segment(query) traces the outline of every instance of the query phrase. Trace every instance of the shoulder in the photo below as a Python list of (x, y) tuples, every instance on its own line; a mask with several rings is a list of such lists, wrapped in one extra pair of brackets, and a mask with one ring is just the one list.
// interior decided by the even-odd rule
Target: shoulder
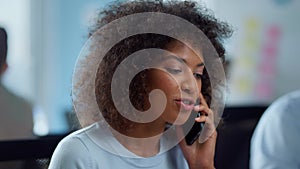
[(258, 127), (259, 127), (261, 123), (268, 123), (268, 125), (276, 124), (277, 125), (285, 125), (287, 128), (289, 124), (291, 124), (296, 125), (296, 121), (300, 118), (300, 113), (298, 113), (300, 108), (300, 89), (299, 91), (295, 91), (285, 95), (274, 101), (264, 113), (259, 123)]
[(294, 159), (299, 156), (300, 150), (298, 144), (300, 137), (299, 133), (300, 125), (298, 121), (300, 117), (299, 108), (300, 110), (300, 91), (296, 91), (283, 96), (278, 99), (270, 105), (261, 118), (253, 134), (251, 142), (251, 151), (250, 162), (251, 168), (255, 168), (259, 166), (280, 166), (285, 164), (288, 162), (293, 163), (299, 159)]
[(89, 148), (88, 136), (86, 135), (86, 131), (90, 128), (86, 128), (82, 129), (72, 133), (60, 141), (60, 142), (57, 146), (52, 156), (50, 164), (49, 169), (75, 169), (92, 168), (92, 161), (91, 154)]
[(87, 151), (88, 149), (86, 144), (84, 140), (85, 140), (85, 136), (86, 138), (84, 131), (86, 130), (79, 130), (67, 136), (61, 140), (56, 148), (57, 151), (61, 151), (63, 150), (68, 152), (71, 151), (76, 151), (80, 150), (81, 151), (85, 150)]
[(288, 94), (279, 99), (277, 104), (281, 105), (282, 109), (287, 111), (289, 113), (289, 117), (292, 116), (292, 117), (297, 116), (299, 117), (300, 115), (298, 112), (299, 112), (300, 106), (300, 90), (299, 90)]
[[(300, 127), (298, 120), (300, 117), (299, 108), (300, 110), (300, 91), (296, 91), (285, 95), (274, 101), (264, 113), (261, 118), (256, 128), (254, 133), (254, 137), (259, 137), (257, 136), (262, 135), (264, 137), (270, 136), (275, 137), (280, 137), (290, 135), (296, 134)], [(267, 135), (264, 133), (268, 133)]]

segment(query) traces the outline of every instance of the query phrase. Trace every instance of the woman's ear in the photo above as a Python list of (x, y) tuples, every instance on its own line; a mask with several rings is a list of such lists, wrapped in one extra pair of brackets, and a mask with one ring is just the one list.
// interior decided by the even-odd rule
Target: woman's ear
[(5, 72), (7, 70), (8, 66), (7, 62), (5, 62), (0, 69), (0, 76), (2, 76)]

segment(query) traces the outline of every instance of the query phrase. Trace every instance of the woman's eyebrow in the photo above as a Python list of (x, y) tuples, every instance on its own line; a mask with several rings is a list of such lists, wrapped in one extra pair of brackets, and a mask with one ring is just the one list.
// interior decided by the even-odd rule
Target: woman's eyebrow
[[(164, 57), (162, 61), (164, 61), (170, 59), (174, 59), (181, 63), (187, 64), (187, 61), (185, 59), (177, 57), (178, 56), (172, 55), (166, 55), (168, 56)], [(202, 62), (198, 64), (195, 66), (198, 67), (204, 66), (204, 63)]]
[(162, 61), (166, 61), (167, 60), (173, 59), (181, 63), (182, 63), (186, 64), (186, 60), (178, 57), (174, 55), (168, 55), (164, 57), (163, 57)]

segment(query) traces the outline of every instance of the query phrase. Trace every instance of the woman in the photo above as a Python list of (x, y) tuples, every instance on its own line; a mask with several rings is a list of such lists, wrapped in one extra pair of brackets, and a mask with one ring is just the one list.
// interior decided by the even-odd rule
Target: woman
[[(214, 168), (214, 153), (217, 135), (215, 129), (214, 114), (209, 107), (211, 100), (211, 83), (208, 76), (208, 72), (204, 66), (204, 56), (207, 52), (208, 43), (199, 39), (199, 44), (196, 50), (191, 48), (195, 42), (189, 39), (184, 32), (191, 33), (187, 30), (175, 32), (182, 40), (153, 32), (147, 32), (130, 35), (120, 41), (116, 40), (117, 44), (110, 48), (102, 59), (98, 56), (103, 50), (102, 40), (106, 38), (109, 31), (113, 32), (109, 40), (115, 39), (114, 34), (127, 35), (129, 31), (123, 31), (133, 28), (142, 29), (140, 24), (129, 24), (132, 18), (123, 23), (121, 27), (117, 26), (110, 28), (108, 32), (98, 31), (105, 29), (107, 24), (114, 23), (133, 14), (139, 14), (152, 15), (139, 20), (147, 31), (150, 26), (156, 29), (164, 29), (161, 24), (155, 24), (153, 15), (165, 13), (180, 17), (192, 23), (206, 35), (220, 58), (224, 58), (224, 49), (221, 43), (222, 38), (230, 37), (231, 31), (228, 25), (218, 21), (205, 9), (200, 7), (194, 2), (187, 1), (183, 2), (172, 1), (168, 2), (156, 1), (131, 1), (127, 2), (116, 2), (100, 13), (99, 18), (90, 34), (92, 40), (87, 43), (93, 51), (86, 54), (101, 61), (95, 62), (86, 56), (87, 65), (97, 65), (94, 87), (81, 87), (82, 94), (86, 90), (93, 90), (96, 98), (98, 112), (84, 109), (89, 102), (79, 103), (82, 107), (76, 106), (79, 102), (75, 100), (75, 107), (76, 111), (84, 110), (84, 114), (78, 115), (84, 128), (64, 138), (54, 152), (49, 169), (60, 168), (153, 168), (159, 169), (172, 168), (184, 169)], [(195, 118), (195, 122), (206, 122), (199, 141), (194, 142), (191, 146), (187, 145), (183, 138), (185, 134), (181, 127), (187, 120), (193, 111), (202, 113), (200, 117)], [(81, 83), (85, 83), (89, 77), (83, 72), (78, 78)], [(93, 121), (85, 121), (85, 116), (89, 113), (93, 114)], [(175, 31), (177, 24), (170, 24), (167, 31)], [(169, 21), (160, 17), (161, 23)], [(200, 99), (200, 105), (195, 104)]]

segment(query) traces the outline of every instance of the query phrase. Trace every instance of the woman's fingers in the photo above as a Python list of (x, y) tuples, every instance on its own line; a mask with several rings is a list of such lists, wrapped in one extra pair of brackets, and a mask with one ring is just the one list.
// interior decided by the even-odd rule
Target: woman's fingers
[(214, 119), (213, 118), (213, 113), (211, 113), (207, 116), (205, 116), (205, 124), (203, 129), (201, 133), (199, 138), (199, 142), (202, 143), (204, 142), (212, 136), (215, 131)]
[(212, 110), (207, 107), (202, 105), (197, 105), (199, 106), (195, 106), (194, 109), (195, 112), (200, 112), (202, 116), (203, 115), (208, 116), (210, 115), (214, 115), (213, 114)]
[(196, 122), (205, 122), (204, 128), (202, 130), (201, 134), (199, 138), (199, 142), (202, 143), (204, 142), (212, 136), (215, 131), (214, 119), (214, 115), (213, 111), (204, 105), (198, 105), (200, 106), (195, 106), (195, 111), (200, 112), (201, 112), (201, 116), (196, 118), (195, 119)]
[(207, 116), (203, 115), (202, 115), (199, 117), (195, 118), (195, 121), (198, 122), (206, 122)]
[(202, 94), (200, 92), (199, 98), (200, 96), (200, 105), (194, 106), (194, 110), (196, 113), (200, 112), (201, 116), (196, 118), (195, 119), (196, 122), (205, 122), (204, 128), (202, 130), (201, 134), (199, 138), (199, 142), (202, 143), (204, 142), (213, 135), (215, 131), (214, 118), (214, 112), (209, 108), (207, 103), (204, 98)]

